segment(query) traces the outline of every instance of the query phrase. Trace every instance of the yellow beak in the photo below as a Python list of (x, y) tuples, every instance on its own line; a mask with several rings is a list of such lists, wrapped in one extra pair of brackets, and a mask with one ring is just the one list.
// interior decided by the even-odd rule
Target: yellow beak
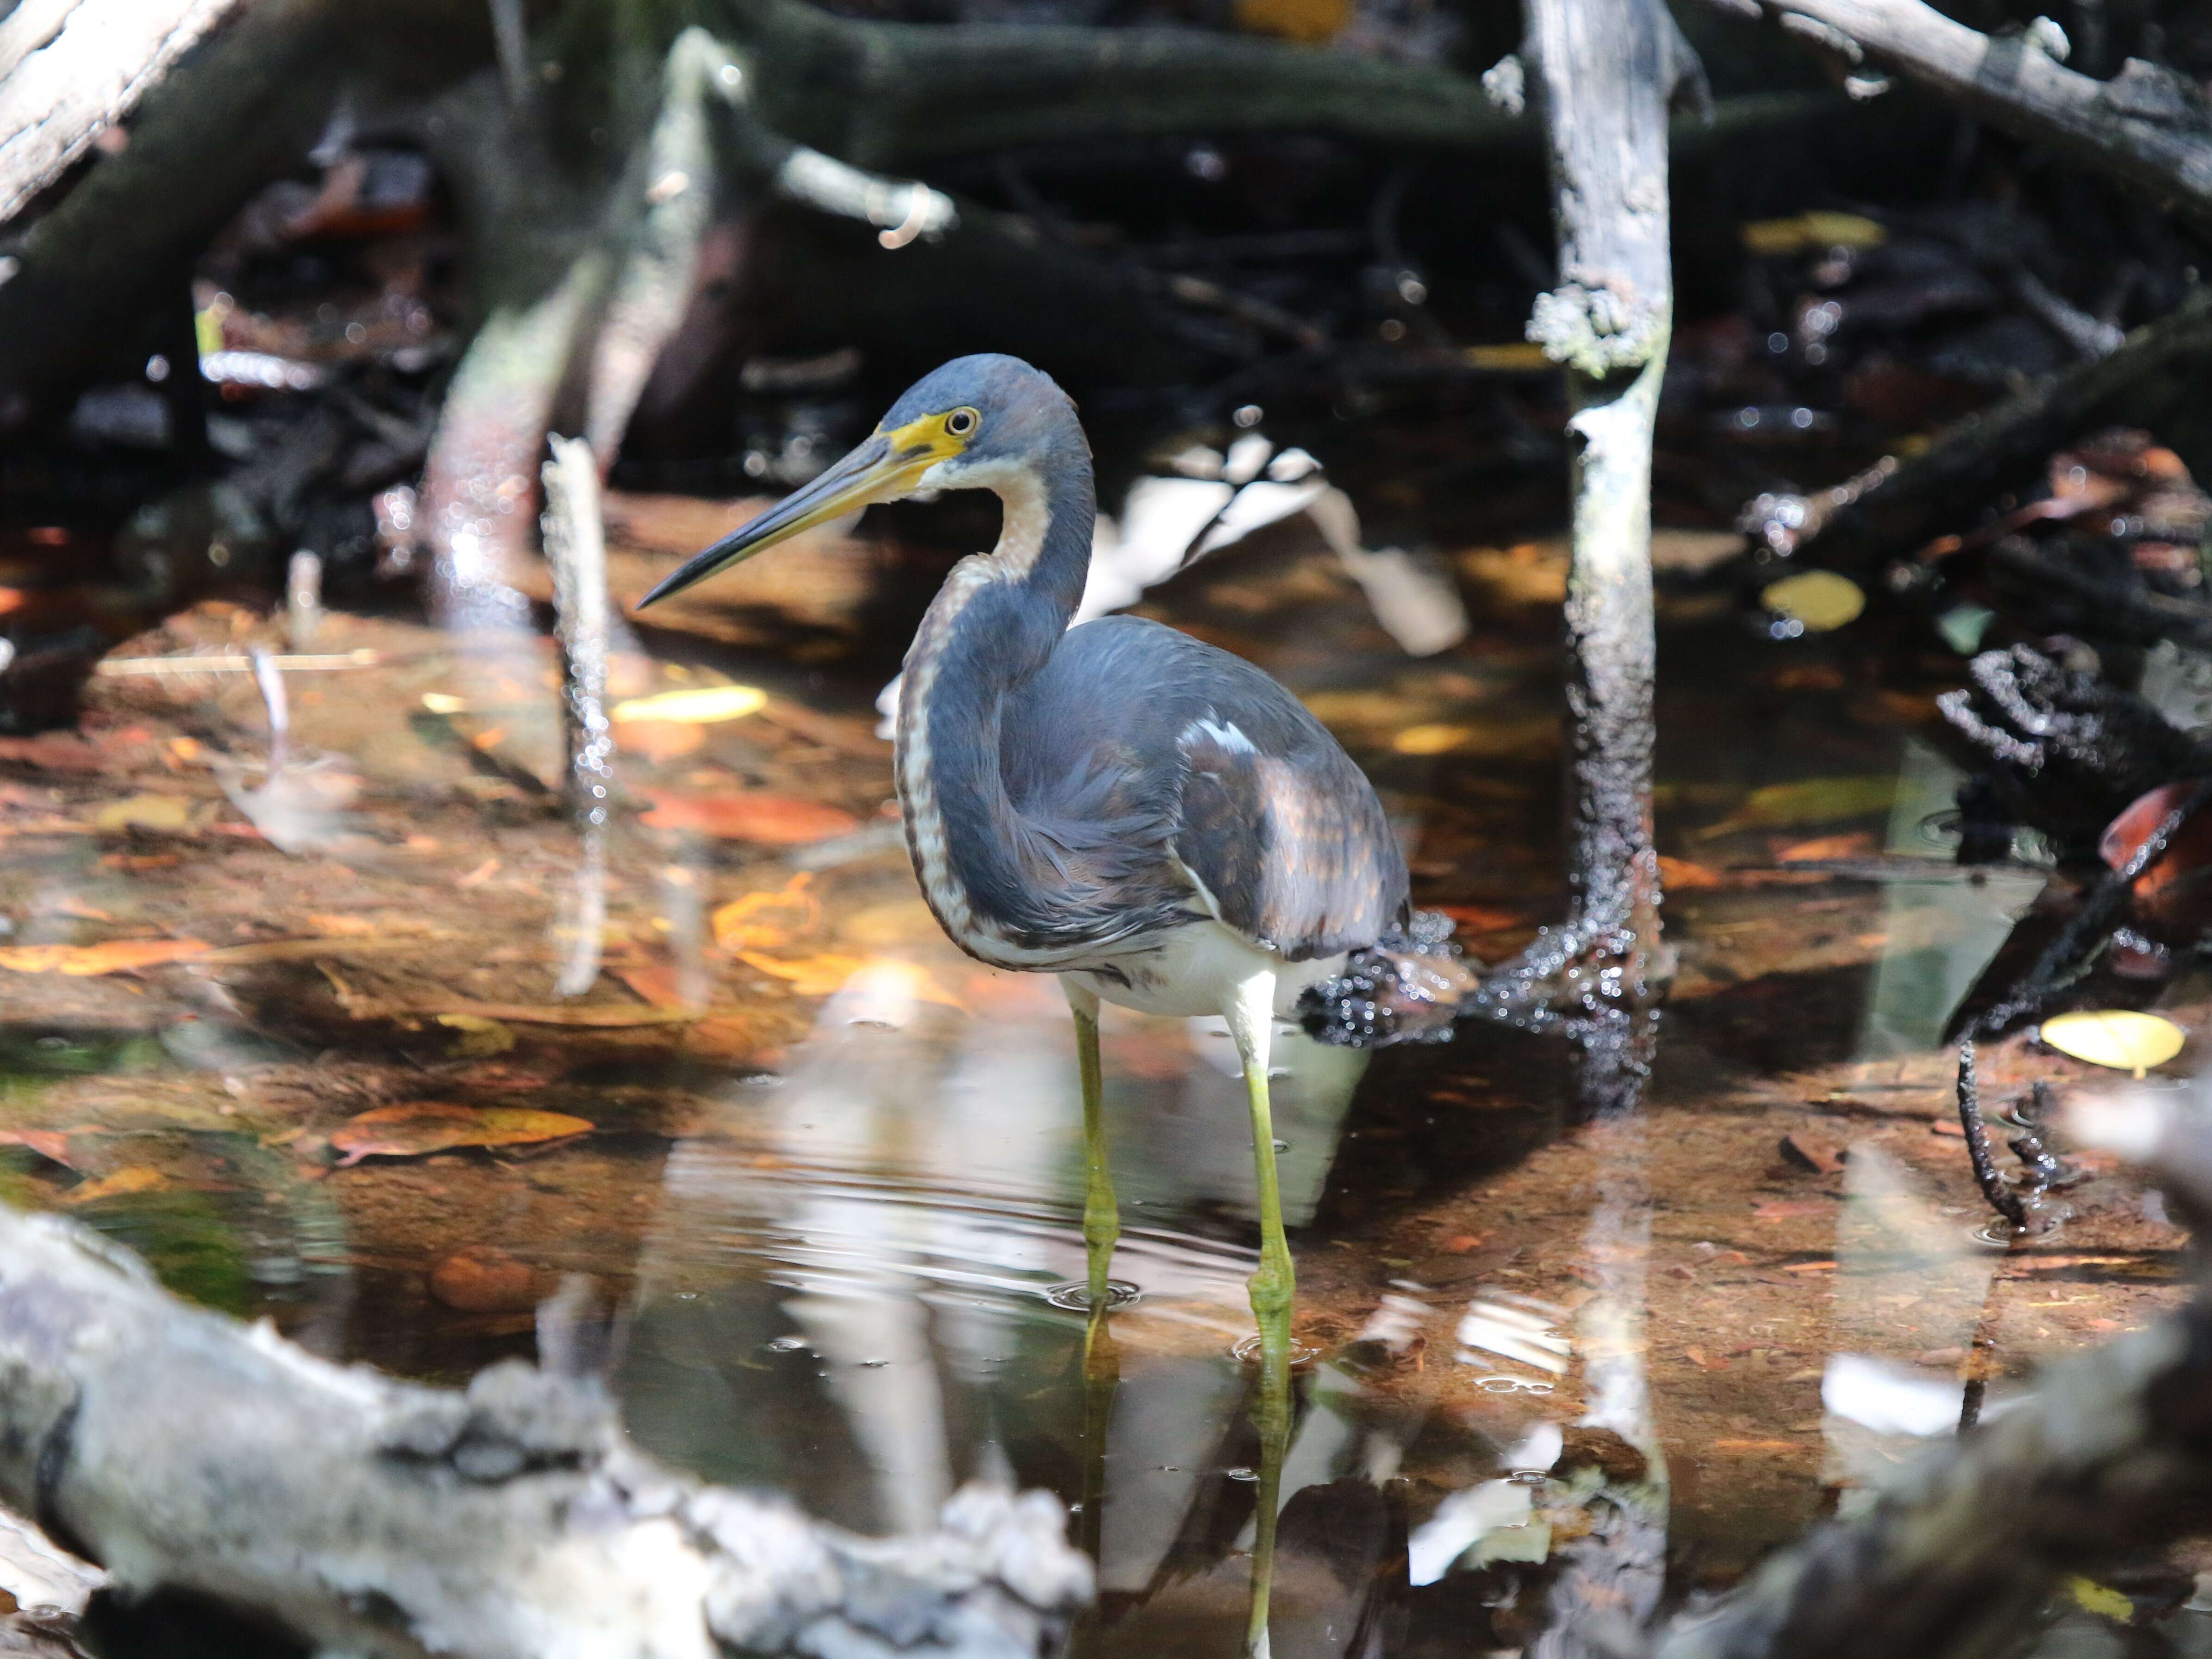
[(655, 586), (636, 606), (641, 611), (780, 542), (877, 501), (896, 500), (909, 493), (930, 466), (960, 452), (963, 445), (943, 431), (941, 418), (928, 417), (889, 434), (880, 429), (810, 483), (726, 538), (698, 554)]

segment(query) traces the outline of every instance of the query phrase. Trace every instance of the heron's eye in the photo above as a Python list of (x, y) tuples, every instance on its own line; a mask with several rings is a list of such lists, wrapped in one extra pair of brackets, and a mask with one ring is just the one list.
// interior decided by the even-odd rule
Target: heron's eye
[(949, 434), (960, 438), (966, 438), (975, 431), (980, 421), (979, 412), (971, 408), (963, 407), (951, 411), (945, 419), (945, 428)]

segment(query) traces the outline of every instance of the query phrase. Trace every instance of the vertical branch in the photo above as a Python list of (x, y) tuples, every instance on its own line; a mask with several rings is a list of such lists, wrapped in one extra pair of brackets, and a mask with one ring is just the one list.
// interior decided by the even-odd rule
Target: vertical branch
[(1572, 545), (1565, 621), (1573, 738), (1570, 815), (1571, 989), (1583, 1012), (1582, 1098), (1597, 1114), (1628, 1110), (1640, 1097), (1653, 1036), (1650, 986), (1658, 945), (1660, 884), (1651, 826), (1652, 686), (1655, 665), (1650, 550), (1650, 477), (1654, 423), (1672, 322), (1667, 141), (1668, 106), (1679, 86), (1703, 87), (1694, 58), (1659, 0), (1526, 0), (1525, 80), (1545, 119), (1562, 286), (1537, 300), (1527, 334), (1565, 368), (1571, 434)]
[(563, 653), (570, 761), (568, 798), (579, 834), (581, 855), (571, 923), (574, 936), (556, 989), (561, 996), (577, 996), (590, 988), (598, 976), (605, 910), (605, 838), (613, 792), (612, 742), (605, 707), (610, 613), (598, 471), (590, 445), (582, 439), (552, 437), (553, 456), (543, 471), (546, 504), (543, 524), (545, 552), (554, 576), (558, 635)]

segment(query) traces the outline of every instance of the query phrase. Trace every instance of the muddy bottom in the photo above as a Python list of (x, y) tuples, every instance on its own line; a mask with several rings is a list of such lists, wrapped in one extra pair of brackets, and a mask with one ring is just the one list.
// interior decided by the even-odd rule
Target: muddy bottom
[[(605, 1370), (643, 1444), (714, 1480), (781, 1488), (811, 1511), (866, 1532), (923, 1527), (960, 1482), (988, 1476), (1054, 1490), (1099, 1562), (1101, 1596), (1078, 1650), (1124, 1656), (1232, 1655), (1243, 1640), (1258, 1488), (1244, 1282), (1256, 1259), (1249, 1132), (1233, 1048), (1219, 1024), (1105, 1013), (1106, 1097), (1125, 1231), (1114, 1272), (1136, 1291), (1097, 1342), (1060, 1288), (1082, 1277), (1080, 1140), (1072, 1030), (1055, 984), (970, 963), (939, 935), (908, 870), (872, 704), (881, 676), (793, 665), (702, 630), (655, 635), (617, 664), (619, 696), (751, 685), (757, 707), (707, 723), (617, 711), (624, 800), (608, 842), (601, 973), (582, 997), (556, 994), (583, 914), (577, 836), (556, 795), (559, 713), (547, 647), (528, 636), (455, 640), (410, 620), (331, 614), (289, 686), (296, 730), (275, 778), (252, 677), (208, 662), (276, 635), (251, 612), (208, 603), (117, 653), (203, 664), (96, 678), (83, 733), (0, 740), (0, 1063), (7, 1198), (73, 1214), (143, 1252), (180, 1291), (276, 1326), (319, 1354), (444, 1382), (553, 1341)], [(1273, 1654), (1382, 1656), (1516, 1650), (1571, 1608), (1595, 1552), (1674, 1595), (1723, 1584), (1958, 1422), (1969, 1375), (1999, 1411), (2043, 1359), (2145, 1323), (2182, 1299), (2181, 1231), (2129, 1176), (2081, 1154), (2065, 1225), (2026, 1244), (1992, 1243), (1954, 1119), (1943, 1024), (2047, 878), (2033, 862), (1960, 870), (1942, 820), (1959, 776), (1940, 753), (1930, 696), (1958, 668), (1890, 639), (1762, 640), (1723, 603), (1695, 595), (1663, 603), (1660, 823), (1677, 973), (1648, 1109), (1627, 1123), (1574, 1125), (1565, 1048), (1508, 1030), (1369, 1057), (1285, 1038), (1276, 1098), (1305, 1364), (1274, 1563)], [(1559, 910), (1555, 545), (1462, 554), (1476, 635), (1443, 656), (1409, 660), (1373, 624), (1347, 579), (1318, 555), (1208, 562), (1155, 596), (1153, 612), (1256, 659), (1305, 697), (1369, 770), (1406, 833), (1419, 903), (1451, 911), (1470, 950), (1495, 960)], [(2112, 1080), (2018, 1038), (1983, 1054), (1985, 1101)], [(2193, 1030), (2208, 991), (2185, 981), (2161, 1005)]]

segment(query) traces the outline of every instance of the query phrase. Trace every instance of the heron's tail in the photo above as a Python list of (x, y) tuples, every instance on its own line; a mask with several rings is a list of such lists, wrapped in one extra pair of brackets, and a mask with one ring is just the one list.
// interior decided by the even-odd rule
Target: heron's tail
[(1373, 945), (1351, 954), (1341, 974), (1310, 987), (1302, 996), (1297, 1011), (1304, 1030), (1319, 1041), (1338, 1046), (1372, 1048), (1407, 1042), (1449, 1041), (1455, 1020), (1473, 1011), (1483, 988), (1479, 963), (1470, 963), (1452, 941), (1453, 921), (1437, 912), (1414, 911), (1402, 928), (1393, 928)]

